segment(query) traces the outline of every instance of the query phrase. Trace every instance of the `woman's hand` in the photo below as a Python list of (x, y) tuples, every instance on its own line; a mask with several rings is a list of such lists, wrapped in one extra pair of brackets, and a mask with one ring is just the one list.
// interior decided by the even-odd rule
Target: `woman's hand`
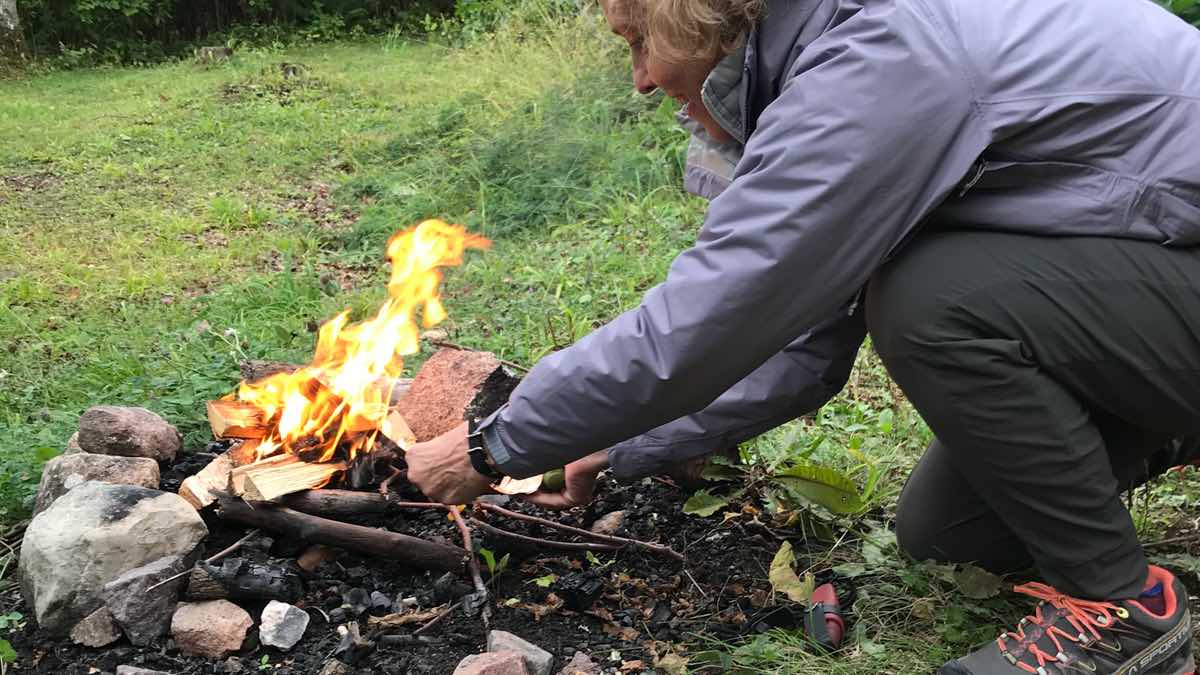
[(540, 492), (522, 497), (527, 501), (545, 508), (560, 510), (582, 505), (590, 501), (594, 494), (598, 474), (608, 467), (608, 451), (600, 451), (569, 464), (564, 469), (565, 487), (559, 492)]
[(432, 440), (412, 446), (404, 453), (408, 468), (408, 479), (415, 485), (432, 501), (445, 504), (467, 504), (473, 502), (480, 495), (491, 492), (489, 479), (475, 470), (468, 455), (468, 424), (464, 424)]

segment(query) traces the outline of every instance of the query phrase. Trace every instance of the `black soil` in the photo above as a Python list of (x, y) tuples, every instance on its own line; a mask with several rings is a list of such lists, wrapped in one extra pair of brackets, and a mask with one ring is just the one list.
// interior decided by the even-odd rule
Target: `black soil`
[[(476, 533), (476, 546), (491, 550), (498, 566), (507, 555), (507, 563), (491, 581), (491, 628), (513, 632), (555, 655), (556, 670), (580, 650), (608, 671), (653, 672), (654, 659), (681, 645), (698, 645), (700, 635), (731, 640), (774, 626), (794, 625), (799, 614), (771, 597), (766, 571), (783, 538), (766, 517), (748, 509), (726, 519), (722, 513), (706, 518), (684, 515), (681, 508), (689, 493), (664, 480), (651, 479), (630, 486), (604, 480), (592, 505), (566, 513), (549, 513), (515, 501), (507, 507), (584, 528), (613, 510), (627, 511), (623, 536), (667, 544), (687, 556), (687, 563), (633, 549), (593, 554), (552, 551)], [(469, 573), (440, 575), (339, 550), (336, 557), (305, 577), (305, 595), (298, 603), (312, 618), (303, 640), (289, 653), (261, 646), (252, 628), (241, 651), (224, 660), (184, 656), (166, 636), (153, 647), (136, 647), (123, 640), (107, 648), (89, 649), (43, 635), (32, 626), (9, 638), (20, 655), (21, 672), (67, 674), (112, 673), (122, 664), (180, 674), (271, 673), (278, 675), (319, 672), (331, 660), (349, 661), (350, 672), (449, 675), (464, 656), (484, 651), (487, 631), (480, 616), (469, 616), (460, 608), (419, 638), (411, 635), (416, 626), (386, 628), (370, 620), (391, 613), (394, 608), (363, 608), (374, 591), (393, 601), (414, 598), (424, 611), (455, 602), (472, 591)], [(356, 519), (360, 523), (461, 546), (458, 530), (442, 510), (415, 509)], [(244, 536), (245, 529), (204, 514), (211, 533), (203, 545), (205, 558)], [(290, 565), (309, 546), (303, 542), (277, 539), (265, 552), (250, 548), (238, 554)], [(182, 478), (201, 469), (214, 454), (185, 454), (164, 474), (163, 489), (176, 490)], [(487, 514), (476, 514), (496, 527), (544, 539), (580, 541), (570, 535)], [(340, 651), (338, 627), (354, 621), (372, 647)], [(238, 602), (257, 622), (265, 602)], [(590, 587), (599, 589), (594, 603), (584, 607)], [(399, 490), (404, 498), (421, 499), (406, 485)]]

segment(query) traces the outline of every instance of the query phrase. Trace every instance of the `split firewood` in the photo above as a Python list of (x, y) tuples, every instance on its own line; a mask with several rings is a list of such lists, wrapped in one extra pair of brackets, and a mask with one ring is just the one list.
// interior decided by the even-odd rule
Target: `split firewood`
[(203, 510), (216, 502), (216, 493), (228, 490), (231, 473), (235, 468), (253, 463), (257, 454), (258, 440), (246, 440), (239, 443), (229, 450), (216, 458), (198, 473), (185, 479), (181, 484), (178, 494), (198, 510)]
[(206, 407), (209, 423), (215, 438), (262, 439), (268, 430), (264, 413), (262, 409), (250, 403), (229, 399), (208, 401)]
[(257, 504), (253, 506), (228, 496), (222, 496), (218, 503), (217, 515), (223, 519), (286, 535), (312, 543), (324, 544), (403, 562), (417, 568), (444, 571), (461, 569), (466, 557), (465, 551), (455, 547), (385, 530), (349, 524), (306, 514), (272, 504)]
[(223, 599), (240, 600), (277, 600), (290, 603), (298, 601), (303, 595), (303, 585), (297, 572), (284, 566), (259, 563), (240, 558), (228, 558), (217, 565), (201, 561), (191, 571), (185, 596), (187, 600), (197, 601)]
[(328, 462), (324, 463), (306, 462), (292, 454), (280, 454), (234, 469), (231, 473), (231, 481), (234, 494), (252, 501), (270, 501), (286, 495), (324, 486), (337, 474), (346, 470), (345, 462)]

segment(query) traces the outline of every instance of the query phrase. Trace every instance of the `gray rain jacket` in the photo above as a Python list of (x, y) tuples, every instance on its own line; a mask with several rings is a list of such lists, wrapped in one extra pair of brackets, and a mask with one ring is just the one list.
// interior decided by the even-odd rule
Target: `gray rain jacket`
[[(482, 424), (490, 451), (506, 474), (528, 477), (609, 446), (619, 473), (637, 474), (637, 456), (682, 437), (696, 441), (672, 456), (695, 455), (698, 445), (751, 435), (818, 405), (839, 388), (863, 334), (853, 301), (880, 265), (923, 225), (932, 221), (996, 231), (1125, 237), (1184, 247), (1200, 243), (1200, 33), (1149, 0), (772, 0), (765, 18), (747, 40), (740, 81), (727, 91), (704, 91), (709, 110), (746, 146), (731, 183), (712, 203), (697, 244), (676, 258), (665, 282), (648, 292), (640, 305), (566, 349), (540, 361), (503, 408)], [(748, 400), (761, 406), (761, 415), (745, 418)]]

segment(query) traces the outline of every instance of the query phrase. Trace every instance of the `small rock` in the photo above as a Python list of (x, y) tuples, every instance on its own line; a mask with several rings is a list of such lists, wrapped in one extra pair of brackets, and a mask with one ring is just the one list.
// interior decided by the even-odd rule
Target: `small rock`
[(20, 556), (19, 575), (23, 596), (40, 628), (52, 636), (64, 636), (78, 622), (104, 604), (102, 587), (123, 573), (164, 557), (190, 554), (208, 531), (198, 513), (177, 495), (138, 487), (88, 481), (71, 490), (34, 518), (24, 535)]
[(241, 648), (248, 630), (253, 624), (250, 615), (238, 606), (225, 600), (215, 600), (199, 603), (180, 603), (171, 620), (171, 634), (180, 650), (189, 654), (217, 658), (221, 658)]
[(167, 581), (185, 571), (188, 567), (182, 556), (175, 555), (163, 558), (127, 572), (104, 586), (103, 595), (106, 606), (131, 642), (138, 646), (147, 646), (168, 632), (180, 592), (186, 580), (183, 576)]
[(126, 665), (122, 665), (117, 668), (116, 675), (171, 675), (173, 674), (162, 671), (148, 669)]
[(594, 522), (590, 529), (593, 533), (612, 536), (617, 534), (623, 527), (626, 518), (627, 512), (623, 510), (611, 512)]
[(63, 455), (70, 455), (79, 454), (84, 452), (78, 442), (78, 433), (77, 431), (68, 439)]
[(70, 632), (70, 637), (73, 642), (87, 647), (96, 648), (107, 646), (121, 638), (121, 632), (110, 612), (102, 606), (77, 624)]
[(134, 457), (146, 457), (162, 462), (172, 462), (181, 446), (181, 436), (175, 428), (156, 414), (144, 408), (109, 406), (96, 406), (86, 411), (79, 420), (78, 443), (85, 452), (107, 455)]
[(242, 660), (236, 657), (229, 657), (222, 665), (222, 670), (227, 673), (234, 674), (245, 672), (245, 665)]
[(50, 460), (44, 467), (37, 494), (34, 510), (35, 515), (45, 510), (57, 499), (85, 481), (97, 481), (102, 483), (131, 485), (158, 490), (160, 477), (158, 463), (148, 458), (120, 457), (83, 453), (61, 455)]
[(489, 653), (468, 656), (462, 660), (454, 671), (453, 675), (530, 675), (521, 654), (514, 652), (505, 652)]
[(273, 600), (267, 604), (263, 611), (259, 631), (262, 644), (284, 650), (290, 650), (302, 639), (310, 620), (308, 613), (292, 605)]
[(553, 655), (545, 650), (509, 632), (497, 630), (493, 630), (488, 633), (487, 642), (487, 652), (515, 652), (522, 655), (530, 675), (550, 675), (553, 665)]
[(383, 611), (390, 611), (392, 607), (393, 603), (391, 598), (379, 591), (374, 591), (370, 594), (371, 608), (372, 610)]
[(343, 601), (345, 608), (349, 611), (352, 616), (357, 616), (367, 611), (372, 605), (370, 593), (364, 589), (360, 588), (352, 588), (343, 594)]
[(329, 613), (329, 621), (332, 623), (340, 623), (348, 618), (347, 613), (344, 608), (339, 607), (332, 609)]
[(602, 669), (586, 654), (582, 652), (576, 651), (572, 659), (559, 671), (558, 675), (602, 675)]

